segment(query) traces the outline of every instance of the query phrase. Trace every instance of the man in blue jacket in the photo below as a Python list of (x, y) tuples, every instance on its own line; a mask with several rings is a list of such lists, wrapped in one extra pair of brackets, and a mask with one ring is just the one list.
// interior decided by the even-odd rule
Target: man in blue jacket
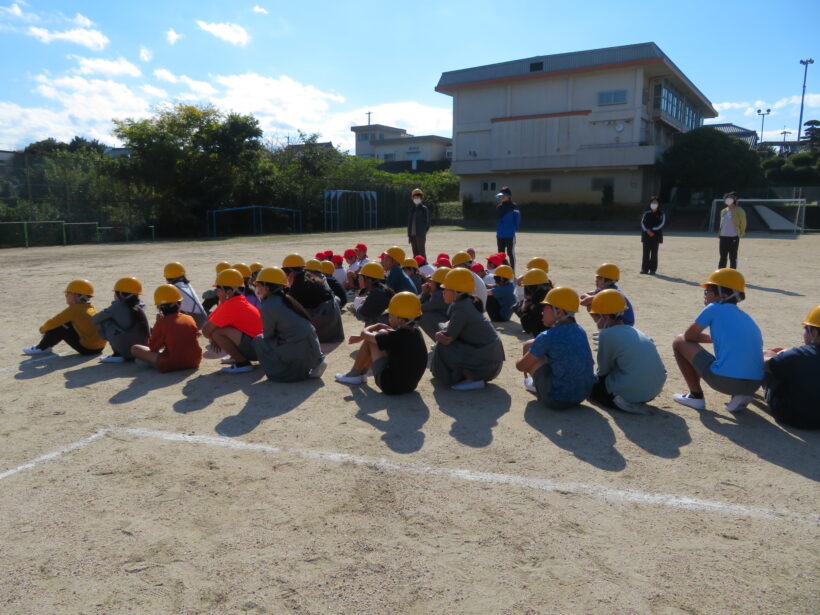
[(515, 270), (515, 236), (520, 224), (520, 212), (517, 206), (511, 199), (511, 189), (505, 185), (496, 196), (497, 201), (497, 224), (496, 231), (498, 252), (502, 253), (506, 252), (511, 267)]

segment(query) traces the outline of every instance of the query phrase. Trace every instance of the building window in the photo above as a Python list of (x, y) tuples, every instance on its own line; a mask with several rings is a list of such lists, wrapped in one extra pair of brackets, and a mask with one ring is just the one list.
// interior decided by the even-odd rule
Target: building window
[(614, 178), (608, 177), (600, 177), (596, 178), (592, 178), (591, 183), (591, 191), (600, 191), (607, 187), (614, 188)]
[(530, 72), (536, 72), (543, 71), (544, 69), (544, 65), (543, 61), (538, 61), (540, 62), (531, 62), (529, 68)]
[(627, 89), (621, 89), (619, 90), (615, 90), (598, 92), (598, 106), (621, 104), (625, 104), (627, 101)]
[(378, 133), (378, 140), (383, 140), (384, 138), (384, 133)]
[(370, 134), (368, 133), (358, 133), (357, 137), (359, 141), (369, 141), (370, 139)]
[(551, 179), (540, 178), (536, 179), (531, 179), (531, 192), (551, 192)]
[(420, 147), (418, 146), (408, 146), (407, 151), (410, 152), (418, 152), (420, 149)]
[(686, 130), (690, 130), (699, 127), (702, 123), (702, 117), (693, 104), (687, 99), (673, 86), (665, 78), (662, 83), (656, 84), (654, 88), (654, 95), (653, 108), (665, 115), (679, 124)]
[(483, 182), (482, 186), (482, 190), (485, 191), (491, 191), (495, 192), (496, 190), (496, 183), (494, 182)]
[(396, 157), (395, 153), (385, 153), (382, 158), (386, 161), (393, 161), (397, 158)]
[(453, 154), (452, 150), (447, 150), (445, 154), (445, 157), (448, 159), (452, 159), (453, 155)]

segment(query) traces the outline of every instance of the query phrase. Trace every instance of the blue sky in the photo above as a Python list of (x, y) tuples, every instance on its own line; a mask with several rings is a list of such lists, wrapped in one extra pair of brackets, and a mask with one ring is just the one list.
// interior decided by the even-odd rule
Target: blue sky
[(765, 125), (766, 138), (779, 138), (784, 126), (796, 136), (803, 69), (798, 60), (812, 57), (818, 62), (809, 67), (804, 119), (820, 119), (820, 0), (639, 2), (630, 0), (542, 1), (419, 1), (414, 2), (237, 0), (228, 1), (182, 0), (137, 2), (0, 0), (0, 149), (14, 149), (50, 136), (67, 141), (76, 134), (113, 144), (111, 118), (148, 117), (156, 108), (179, 102), (210, 103), (222, 109), (255, 114), (269, 139), (279, 143), (298, 131), (315, 132), (345, 149), (354, 149), (350, 126), (367, 123), (366, 111), (373, 111), (372, 122), (400, 126), (415, 134), (451, 135), (451, 98), (433, 90), (443, 71), (547, 54), (654, 41), (702, 91), (721, 113), (716, 122), (730, 122), (760, 131), (756, 108), (772, 108)]

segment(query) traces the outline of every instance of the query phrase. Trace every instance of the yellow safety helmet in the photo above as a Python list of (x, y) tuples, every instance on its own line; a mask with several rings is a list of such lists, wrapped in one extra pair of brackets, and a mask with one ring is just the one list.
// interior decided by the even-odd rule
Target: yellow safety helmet
[(240, 272), (233, 268), (229, 268), (218, 273), (216, 279), (214, 286), (217, 287), (224, 287), (239, 288), (244, 287), (245, 283), (244, 278)]
[(807, 316), (805, 321), (801, 324), (809, 326), (820, 328), (820, 304), (811, 309)]
[(580, 304), (579, 296), (571, 287), (556, 287), (548, 292), (545, 298), (540, 302), (563, 310), (567, 312), (575, 313), (579, 310)]
[(616, 265), (608, 263), (604, 263), (598, 267), (595, 274), (604, 278), (613, 280), (618, 281), (620, 277), (619, 269)]
[(471, 262), (472, 260), (471, 256), (465, 251), (460, 251), (453, 256), (451, 260), (453, 267), (458, 267), (458, 266), (468, 262)]
[(73, 293), (81, 295), (94, 296), (94, 289), (92, 283), (85, 279), (75, 279), (68, 284), (64, 292), (67, 293)]
[(385, 274), (384, 269), (381, 264), (374, 262), (368, 262), (359, 270), (359, 274), (366, 277), (381, 280), (385, 280)]
[(185, 276), (186, 272), (185, 268), (181, 263), (177, 262), (172, 262), (165, 265), (163, 272), (163, 277), (167, 279), (173, 279)]
[(445, 280), (447, 275), (451, 270), (451, 268), (445, 267), (440, 267), (434, 271), (431, 277), (432, 280), (440, 284), (443, 284)]
[(512, 280), (514, 277), (514, 273), (512, 269), (509, 265), (500, 265), (493, 271), (493, 275), (509, 280)]
[(416, 188), (411, 192), (411, 196), (415, 196), (417, 195), (422, 197), (423, 198), (424, 197), (424, 193), (423, 192), (420, 188)]
[(590, 309), (590, 314), (597, 314), (606, 315), (623, 313), (627, 308), (626, 299), (617, 289), (606, 289), (596, 294), (593, 299)]
[(333, 262), (329, 261), (321, 261), (321, 270), (324, 274), (329, 276), (334, 274), (336, 268)]
[(417, 261), (413, 258), (405, 258), (402, 264), (403, 269), (404, 268), (409, 268), (418, 269), (418, 265)]
[(541, 269), (536, 268), (534, 269), (529, 269), (522, 277), (520, 282), (522, 286), (531, 286), (545, 284), (549, 283), (549, 279), (547, 273)]
[(391, 315), (408, 320), (417, 318), (421, 316), (422, 312), (420, 300), (417, 295), (410, 292), (405, 291), (395, 294), (391, 299), (387, 311)]
[(740, 292), (745, 292), (745, 280), (742, 274), (735, 269), (727, 268), (723, 268), (712, 272), (707, 278), (705, 282), (700, 285), (705, 288), (709, 285), (714, 285)]
[(182, 300), (182, 295), (180, 291), (176, 286), (169, 284), (164, 284), (156, 288), (154, 295), (154, 301), (156, 306), (175, 303)]
[(262, 270), (263, 269), (263, 265), (262, 264), (258, 262), (254, 262), (249, 266), (252, 273), (255, 273)]
[(277, 284), (283, 286), (287, 286), (287, 276), (281, 268), (275, 267), (267, 267), (260, 271), (255, 282), (257, 285), (261, 283)]
[(398, 263), (403, 263), (405, 259), (405, 254), (404, 250), (397, 246), (393, 246), (388, 248), (385, 253)]
[(322, 269), (321, 268), (321, 262), (317, 259), (309, 259), (304, 265), (305, 269), (309, 271), (317, 272), (321, 273)]
[(231, 267), (230, 263), (226, 261), (222, 261), (218, 263), (217, 263), (215, 267), (215, 270), (217, 274)]
[(549, 272), (549, 265), (547, 260), (541, 257), (535, 257), (530, 260), (527, 264), (527, 269), (539, 269), (547, 273)]
[(469, 270), (461, 268), (454, 268), (447, 273), (442, 288), (461, 293), (469, 293), (475, 291), (475, 280), (472, 274)]
[(293, 253), (286, 256), (282, 263), (282, 268), (301, 268), (305, 267), (305, 260), (302, 256), (297, 253)]
[(252, 276), (252, 272), (249, 266), (244, 263), (239, 263), (232, 265), (232, 269), (239, 271), (244, 279), (251, 278)]
[(142, 286), (139, 280), (134, 277), (125, 277), (118, 280), (115, 284), (113, 290), (118, 292), (130, 294), (142, 294)]

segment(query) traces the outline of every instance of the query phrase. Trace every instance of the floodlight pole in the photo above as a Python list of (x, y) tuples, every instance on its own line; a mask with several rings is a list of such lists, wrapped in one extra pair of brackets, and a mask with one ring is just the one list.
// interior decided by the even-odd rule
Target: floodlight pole
[(771, 109), (768, 107), (764, 113), (761, 109), (757, 109), (757, 115), (761, 116), (761, 123), (760, 140), (762, 145), (764, 138), (764, 122), (767, 115), (771, 113)]
[(799, 143), (801, 136), (804, 101), (806, 86), (806, 82), (808, 65), (814, 63), (813, 58), (809, 58), (805, 60), (800, 59), (800, 64), (804, 65), (804, 76), (802, 88), (801, 101), (798, 130), (797, 139)]

